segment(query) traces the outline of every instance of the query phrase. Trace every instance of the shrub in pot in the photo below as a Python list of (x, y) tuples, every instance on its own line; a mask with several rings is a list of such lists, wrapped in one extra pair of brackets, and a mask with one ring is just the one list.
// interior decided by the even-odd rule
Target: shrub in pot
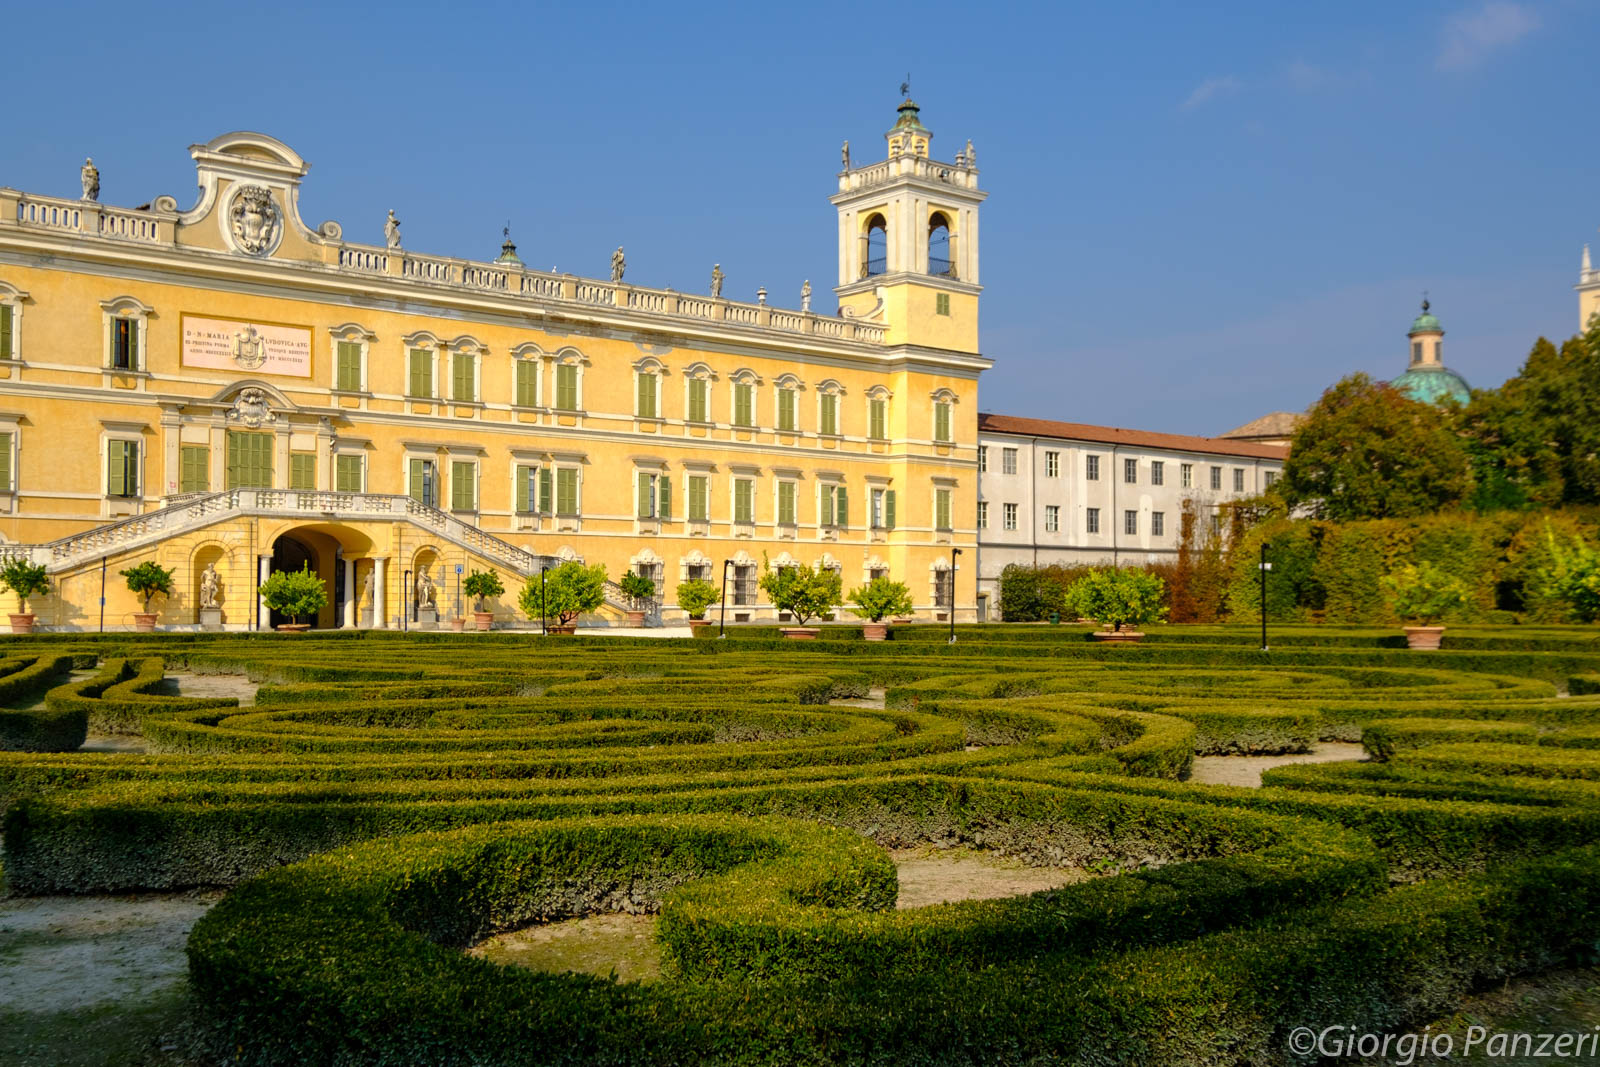
[(1090, 635), (1098, 640), (1137, 641), (1144, 634), (1129, 628), (1165, 617), (1167, 609), (1163, 603), (1165, 584), (1160, 577), (1138, 568), (1100, 568), (1091, 570), (1069, 587), (1065, 599), (1067, 611), (1099, 622), (1106, 629)]
[(627, 612), (628, 625), (634, 627), (643, 626), (645, 615), (655, 596), (655, 584), (653, 580), (643, 575), (631, 571), (624, 574), (619, 581), (619, 587), (631, 605)]
[(1394, 612), (1403, 620), (1411, 624), (1404, 627), (1409, 648), (1421, 650), (1437, 650), (1441, 644), (1444, 627), (1437, 622), (1446, 614), (1470, 605), (1470, 598), (1464, 585), (1457, 579), (1431, 563), (1419, 564), (1408, 564), (1397, 571), (1380, 579), (1380, 586), (1390, 598)]
[(162, 567), (153, 560), (141, 563), (134, 567), (119, 571), (129, 590), (143, 600), (143, 611), (134, 615), (137, 632), (152, 632), (158, 615), (150, 611), (150, 602), (157, 595), (165, 597), (170, 596), (173, 588), (173, 570)]
[(863, 635), (865, 640), (881, 641), (886, 639), (889, 630), (885, 618), (907, 615), (914, 609), (909, 589), (905, 584), (885, 577), (878, 577), (851, 591), (847, 599), (855, 606), (850, 609), (853, 613), (864, 620)]
[(309, 628), (309, 624), (300, 621), (308, 616), (314, 616), (328, 604), (326, 584), (322, 577), (310, 571), (308, 563), (298, 571), (278, 571), (273, 573), (261, 584), (259, 592), (268, 608), (292, 619), (292, 623), (279, 625), (278, 629), (287, 632), (299, 632)]
[(14, 556), (0, 568), (0, 589), (8, 589), (17, 595), (19, 611), (10, 615), (11, 632), (19, 634), (32, 633), (35, 616), (27, 611), (27, 599), (47, 593), (50, 585), (45, 566)]
[(576, 561), (569, 561), (552, 570), (539, 574), (529, 576), (519, 597), (519, 606), (532, 619), (555, 619), (555, 625), (550, 628), (552, 632), (569, 634), (574, 631), (576, 619), (583, 613), (596, 611), (604, 602), (606, 570), (603, 564), (586, 566)]
[(810, 639), (817, 635), (818, 630), (804, 626), (806, 622), (828, 612), (841, 601), (841, 578), (837, 572), (827, 569), (819, 570), (809, 565), (796, 565), (773, 568), (764, 557), (764, 569), (759, 584), (777, 610), (791, 615), (797, 626), (780, 629), (784, 636), (793, 639)]
[[(474, 598), (475, 627), (480, 631), (487, 631), (491, 628), (493, 620), (493, 612), (485, 609), (484, 603), (485, 599), (501, 596), (505, 591), (503, 583), (495, 572), (473, 570), (463, 582), (462, 587), (466, 593)], [(452, 625), (456, 630), (462, 627)]]
[(709, 624), (704, 615), (709, 607), (721, 601), (721, 589), (705, 579), (691, 579), (680, 583), (676, 588), (676, 599), (679, 607), (687, 613), (692, 630)]

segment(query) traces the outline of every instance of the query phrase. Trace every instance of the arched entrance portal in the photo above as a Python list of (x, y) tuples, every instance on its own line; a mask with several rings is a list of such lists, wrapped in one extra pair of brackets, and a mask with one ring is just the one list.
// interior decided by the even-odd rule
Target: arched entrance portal
[[(371, 582), (375, 561), (371, 559), (372, 541), (358, 530), (336, 524), (317, 524), (296, 527), (284, 531), (271, 541), (270, 572), (297, 571), (305, 567), (324, 581), (328, 596), (327, 606), (313, 618), (306, 620), (315, 628), (327, 629), (371, 624), (370, 619), (363, 620), (356, 599), (361, 588), (358, 570)], [(272, 610), (265, 614), (264, 621), (269, 627), (292, 621)]]
[[(271, 572), (295, 572), (307, 567), (315, 573), (320, 573), (314, 549), (298, 538), (283, 534), (273, 545)], [(296, 621), (273, 609), (270, 613), (269, 626), (275, 628), (280, 624)], [(320, 619), (310, 620), (314, 629), (320, 624)]]

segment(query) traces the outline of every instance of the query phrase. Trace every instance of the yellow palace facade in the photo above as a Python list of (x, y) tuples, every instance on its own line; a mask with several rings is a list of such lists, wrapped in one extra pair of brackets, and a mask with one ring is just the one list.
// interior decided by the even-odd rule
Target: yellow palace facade
[(256, 588), (271, 571), (308, 564), (329, 583), (319, 627), (394, 627), (419, 622), (418, 577), (428, 575), (441, 619), (467, 611), (460, 575), (493, 568), (508, 589), (493, 607), (499, 624), (513, 621), (522, 581), (564, 558), (605, 564), (612, 579), (631, 569), (656, 579), (659, 616), (678, 619), (674, 587), (691, 576), (727, 583), (729, 621), (775, 618), (756, 585), (763, 559), (837, 567), (846, 590), (880, 573), (908, 583), (922, 618), (968, 618), (975, 609), (976, 402), (979, 373), (991, 365), (978, 351), (977, 169), (969, 146), (951, 165), (932, 161), (915, 105), (905, 102), (882, 161), (838, 173), (839, 315), (795, 310), (722, 298), (719, 273), (706, 297), (633, 285), (619, 248), (608, 281), (525, 269), (510, 243), (493, 263), (423, 255), (404, 248), (392, 212), (383, 246), (347, 242), (338, 223), (307, 226), (297, 208), (307, 162), (274, 138), (240, 131), (192, 147), (201, 194), (187, 210), (167, 196), (130, 210), (99, 203), (97, 172), (86, 162), (78, 200), (0, 190), (0, 551), (46, 564), (53, 589), (29, 603), (42, 628), (125, 629), (138, 605), (116, 572), (150, 558), (175, 571), (175, 594), (156, 604), (163, 627), (201, 624), (201, 575), (211, 566), (221, 582), (210, 624), (238, 630), (272, 625)]

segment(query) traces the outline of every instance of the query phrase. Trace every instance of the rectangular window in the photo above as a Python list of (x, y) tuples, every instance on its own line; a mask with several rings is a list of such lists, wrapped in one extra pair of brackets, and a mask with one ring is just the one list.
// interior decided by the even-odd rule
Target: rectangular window
[(979, 501), (977, 505), (977, 525), (980, 530), (988, 529), (988, 502), (984, 501)]
[(777, 392), (777, 422), (779, 431), (795, 432), (797, 428), (796, 405), (796, 394), (793, 388), (780, 388)]
[(896, 495), (894, 490), (873, 489), (870, 496), (871, 526), (876, 529), (893, 530), (896, 524)]
[(689, 379), (688, 386), (688, 409), (687, 418), (689, 422), (702, 423), (708, 422), (708, 382), (703, 379)]
[[(180, 471), (179, 488), (181, 493), (209, 492), (209, 447), (202, 445), (181, 445), (180, 450)], [(9, 479), (0, 482), (0, 489), (9, 488)], [(5, 444), (9, 446), (9, 435), (6, 435)], [(9, 458), (9, 447), (6, 447), (6, 457)]]
[(820, 418), (819, 433), (830, 436), (835, 436), (839, 434), (838, 423), (838, 396), (830, 394), (823, 394), (820, 398)]
[(1245, 491), (1245, 470), (1241, 468), (1235, 468), (1233, 471), (1233, 486), (1234, 492), (1241, 493)]
[(823, 485), (821, 489), (821, 502), (822, 510), (821, 525), (827, 527), (848, 527), (848, 509), (846, 487), (839, 485)]
[(1151, 517), (1151, 534), (1156, 537), (1164, 536), (1164, 512), (1154, 511)]
[(659, 379), (655, 373), (640, 372), (636, 375), (637, 399), (637, 418), (658, 418), (657, 401), (658, 383)]
[(453, 401), (470, 403), (476, 401), (476, 358), (473, 354), (456, 352), (452, 357), (452, 397)]
[(539, 376), (539, 365), (537, 361), (529, 359), (522, 359), (515, 362), (515, 405), (522, 407), (537, 407), (538, 380)]
[(573, 467), (563, 467), (556, 470), (556, 511), (559, 516), (576, 517), (579, 512), (579, 470)]
[(451, 506), (453, 511), (470, 512), (477, 510), (476, 478), (477, 467), (475, 463), (468, 461), (452, 461), (451, 466)]
[(438, 502), (436, 479), (436, 467), (434, 461), (414, 458), (408, 461), (408, 493), (411, 498), (428, 507), (436, 507)]
[(749, 479), (735, 479), (734, 484), (734, 521), (738, 523), (750, 524), (754, 522), (754, 482)]
[(1086, 532), (1092, 534), (1098, 534), (1100, 525), (1099, 521), (1100, 515), (1100, 509), (1096, 508), (1088, 508), (1086, 511)]
[(1046, 532), (1054, 533), (1059, 531), (1059, 506), (1055, 505), (1047, 505), (1045, 508), (1045, 528)]
[(289, 489), (311, 491), (316, 489), (316, 453), (298, 452), (290, 452)]
[(1413, 341), (1412, 346), (1412, 352), (1411, 361), (1413, 364), (1420, 363), (1422, 359), (1422, 352), (1423, 346), (1421, 341)]
[(107, 475), (107, 495), (112, 497), (131, 498), (139, 495), (139, 443), (135, 441), (109, 440), (107, 444), (108, 468)]
[(1135, 459), (1124, 459), (1124, 482), (1127, 484), (1137, 484), (1138, 478), (1138, 461)]
[(410, 349), (408, 355), (408, 386), (407, 395), (413, 398), (432, 398), (432, 353), (425, 349)]
[(709, 497), (708, 488), (708, 477), (704, 475), (690, 475), (688, 479), (688, 518), (692, 521), (707, 521), (709, 517), (708, 504)]
[(947, 402), (940, 402), (935, 404), (934, 413), (934, 438), (936, 442), (947, 443), (951, 442), (951, 405)]
[(1085, 457), (1085, 478), (1089, 481), (1097, 481), (1099, 478), (1099, 456), (1090, 454)]
[(336, 353), (336, 370), (335, 389), (348, 392), (357, 392), (362, 390), (362, 345), (358, 342), (338, 341)]
[(1213, 465), (1210, 469), (1210, 488), (1213, 490), (1222, 490), (1222, 467)]
[(1152, 460), (1150, 473), (1151, 475), (1151, 484), (1155, 486), (1160, 486), (1164, 484), (1164, 461)]
[(514, 506), (517, 513), (524, 514), (532, 514), (535, 510), (539, 497), (540, 468), (536, 465), (516, 465), (514, 469)]
[(1194, 468), (1192, 463), (1182, 463), (1180, 469), (1180, 480), (1182, 488), (1194, 488), (1193, 479)]
[(335, 456), (335, 490), (339, 492), (354, 493), (364, 492), (364, 465), (363, 456), (358, 454), (340, 454)]
[(754, 386), (749, 383), (734, 383), (734, 425), (741, 427), (751, 428), (755, 427), (754, 404)]
[(796, 525), (796, 484), (790, 480), (777, 483), (778, 523), (785, 525)]
[(226, 488), (271, 488), (273, 484), (273, 435), (269, 434), (238, 431), (228, 431), (226, 443)]
[(10, 360), (14, 358), (14, 308), (10, 305), (0, 305), (0, 360)]
[(113, 321), (112, 352), (112, 368), (122, 370), (138, 370), (138, 320), (127, 318), (118, 318)]
[(556, 408), (565, 411), (578, 411), (578, 366), (571, 364), (563, 364), (556, 367)]
[(1002, 451), (1002, 473), (1008, 475), (1013, 475), (1017, 473), (1017, 469), (1018, 450), (1015, 448), (1004, 448)]
[(1222, 526), (1222, 517), (1219, 511), (1210, 515), (1210, 533), (1213, 538), (1220, 537)]
[(988, 468), (987, 455), (988, 457), (988, 447), (980, 445), (978, 449), (978, 468), (980, 473), (987, 472)]
[(1124, 533), (1130, 535), (1136, 535), (1138, 532), (1138, 511), (1129, 509), (1124, 511)]
[(949, 532), (952, 528), (952, 491), (947, 488), (938, 488), (935, 492), (935, 526), (936, 530)]
[(936, 295), (936, 314), (946, 316), (950, 315), (950, 301), (949, 294), (944, 293), (940, 293)]
[(873, 440), (882, 441), (887, 440), (887, 400), (881, 399), (869, 399), (869, 437)]
[(1003, 506), (1003, 525), (1005, 530), (1009, 531), (1013, 531), (1017, 529), (1018, 519), (1018, 505), (1014, 503), (1005, 503)]
[(754, 564), (738, 564), (733, 567), (733, 601), (736, 606), (749, 606), (755, 604), (757, 585), (756, 568)]
[(1045, 454), (1045, 476), (1054, 478), (1059, 476), (1059, 452), (1055, 451), (1047, 451)]
[(0, 434), (0, 492), (8, 492), (14, 490), (13, 476), (14, 434)]
[(637, 516), (641, 519), (652, 519), (657, 517), (657, 511), (659, 495), (659, 475), (640, 471), (636, 475)]
[(1273, 487), (1278, 477), (1278, 471), (1267, 470), (1264, 474), (1264, 479), (1265, 487), (1269, 489)]

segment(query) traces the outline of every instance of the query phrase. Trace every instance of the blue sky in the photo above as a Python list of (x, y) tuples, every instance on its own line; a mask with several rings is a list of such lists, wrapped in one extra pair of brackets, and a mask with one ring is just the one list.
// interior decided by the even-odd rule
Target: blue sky
[(832, 193), (840, 140), (850, 138), (858, 160), (880, 158), (906, 71), (941, 159), (973, 139), (989, 198), (983, 209), (983, 347), (997, 364), (981, 381), (983, 410), (1183, 432), (1219, 433), (1271, 409), (1303, 409), (1326, 384), (1355, 369), (1388, 378), (1405, 368), (1405, 329), (1425, 288), (1447, 330), (1446, 361), (1480, 386), (1512, 375), (1536, 336), (1568, 337), (1578, 326), (1574, 281), (1582, 242), (1600, 242), (1600, 137), (1596, 137), (1596, 5), (1578, 0), (1476, 0), (1466, 3), (1003, 5), (720, 4), (171, 6), (59, 5), (7, 61), (15, 105), (0, 155), (0, 184), (75, 197), (81, 158), (96, 157), (107, 203), (135, 205), (165, 193), (193, 202), (189, 144), (241, 127), (274, 134), (314, 163), (301, 197), (306, 221), (340, 220), (349, 239), (379, 241), (385, 209), (397, 210), (409, 249), (492, 259), (506, 221), (529, 265), (604, 276), (611, 248), (627, 245), (630, 281), (700, 292), (720, 261), (730, 295), (751, 300), (760, 284), (789, 307), (808, 277), (830, 308), (836, 261)]

